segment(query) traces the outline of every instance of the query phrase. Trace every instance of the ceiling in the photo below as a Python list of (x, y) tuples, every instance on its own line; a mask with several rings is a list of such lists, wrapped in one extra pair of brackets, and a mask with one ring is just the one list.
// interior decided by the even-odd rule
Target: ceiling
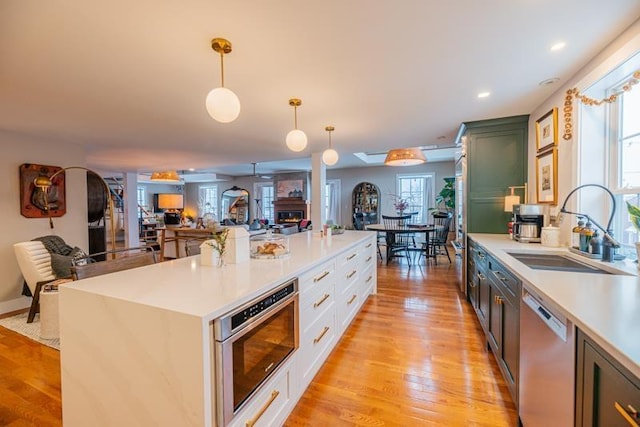
[[(169, 169), (204, 171), (232, 175), (251, 175), (254, 161), (260, 173), (310, 169), (310, 156), (328, 147), (327, 125), (335, 126), (331, 141), (341, 156), (336, 168), (369, 165), (352, 153), (379, 153), (395, 147), (431, 146), (432, 160), (443, 156), (438, 148), (451, 146), (460, 122), (530, 113), (640, 16), (639, 0), (463, 0), (444, 2), (417, 0), (333, 0), (315, 1), (273, 0), (241, 0), (222, 2), (211, 0), (114, 0), (107, 2), (91, 0), (1, 0), (0, 9), (0, 130), (22, 133), (52, 142), (71, 142), (87, 146), (88, 166), (98, 170), (145, 171)], [(234, 49), (225, 59), (225, 86), (237, 93), (243, 108), (237, 121), (221, 125), (209, 117), (203, 104), (208, 91), (220, 85), (220, 60), (210, 47), (212, 37), (227, 37)], [(303, 99), (298, 112), (298, 125), (309, 137), (309, 147), (299, 154), (287, 150), (283, 139), (293, 127), (293, 109), (287, 103), (292, 96)], [(551, 51), (550, 47), (561, 40), (567, 44), (563, 50)], [(540, 81), (558, 77), (559, 83), (541, 87)], [(483, 90), (492, 93), (487, 99), (476, 97)]]

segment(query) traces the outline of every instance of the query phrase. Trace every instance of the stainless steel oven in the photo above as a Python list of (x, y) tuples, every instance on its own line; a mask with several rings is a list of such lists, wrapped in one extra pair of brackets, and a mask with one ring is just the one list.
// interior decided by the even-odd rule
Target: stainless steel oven
[(296, 278), (255, 299), (222, 317), (214, 321), (216, 389), (217, 416), (219, 425), (227, 425), (264, 383), (293, 353), (299, 346), (299, 329), (298, 282)]

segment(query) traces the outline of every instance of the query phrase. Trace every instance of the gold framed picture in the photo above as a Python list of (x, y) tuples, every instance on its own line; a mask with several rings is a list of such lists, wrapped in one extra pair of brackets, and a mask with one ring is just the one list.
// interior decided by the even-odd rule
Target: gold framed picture
[(546, 114), (536, 121), (536, 145), (538, 153), (545, 151), (551, 147), (557, 145), (558, 141), (558, 110), (556, 106)]
[(557, 178), (558, 172), (557, 167), (557, 158), (558, 156), (556, 147), (537, 155), (536, 160), (536, 188), (537, 202), (543, 204), (557, 205)]

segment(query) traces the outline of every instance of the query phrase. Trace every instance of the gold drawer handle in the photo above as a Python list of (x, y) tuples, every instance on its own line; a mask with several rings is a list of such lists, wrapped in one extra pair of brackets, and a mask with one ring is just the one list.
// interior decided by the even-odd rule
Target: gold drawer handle
[(320, 334), (313, 340), (314, 344), (316, 344), (322, 340), (322, 339), (329, 330), (330, 328), (327, 326), (325, 326)]
[(279, 395), (281, 393), (277, 390), (273, 390), (269, 399), (261, 408), (255, 416), (251, 419), (246, 422), (246, 427), (252, 427), (256, 424), (259, 419), (266, 411)]
[(497, 305), (502, 305), (503, 303), (503, 298), (500, 296), (496, 295), (495, 297), (494, 295), (494, 300)]
[(614, 403), (614, 407), (631, 426), (636, 427), (640, 427), (638, 423), (631, 417), (638, 418), (638, 412), (630, 405), (628, 405), (629, 410), (624, 409), (617, 401)]
[(471, 288), (475, 288), (477, 286), (475, 282), (471, 281), (469, 284), (470, 289)]
[(371, 274), (366, 280), (365, 283), (367, 283), (371, 281), (373, 277)]
[(314, 283), (321, 281), (324, 278), (331, 273), (329, 271), (325, 271), (319, 276), (314, 278)]
[(372, 245), (372, 243), (370, 243), (366, 245), (366, 248), (370, 248)]
[(365, 262), (368, 262), (372, 260), (372, 258), (370, 255), (366, 260)]
[(324, 294), (324, 296), (319, 300), (314, 303), (314, 308), (316, 308), (323, 304), (330, 296), (330, 294)]
[(356, 298), (357, 296), (355, 293), (354, 295), (352, 295), (351, 299), (346, 303), (349, 305), (351, 305)]
[(357, 253), (354, 253), (352, 254), (345, 259), (348, 261), (352, 259), (357, 256)]
[(358, 271), (354, 270), (348, 274), (347, 274), (346, 278), (347, 276), (347, 279), (349, 279), (353, 277), (357, 272)]
[(486, 278), (482, 273), (478, 272), (477, 274), (479, 279), (481, 280), (485, 280)]

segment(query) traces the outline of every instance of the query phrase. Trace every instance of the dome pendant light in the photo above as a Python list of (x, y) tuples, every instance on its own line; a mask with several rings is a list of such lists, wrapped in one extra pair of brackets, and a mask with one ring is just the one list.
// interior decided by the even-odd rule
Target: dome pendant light
[(224, 55), (232, 52), (232, 45), (228, 40), (221, 38), (214, 38), (211, 43), (212, 49), (216, 52), (220, 54), (221, 72), (221, 87), (211, 90), (206, 98), (206, 108), (210, 116), (217, 121), (223, 123), (228, 123), (233, 121), (239, 116), (240, 110), (240, 101), (234, 92), (224, 87)]
[(324, 128), (329, 134), (329, 148), (324, 151), (322, 155), (322, 159), (325, 164), (329, 166), (335, 165), (339, 159), (339, 155), (337, 151), (332, 148), (331, 133), (336, 129), (332, 126), (328, 126)]
[(286, 145), (290, 150), (295, 152), (299, 152), (305, 149), (307, 145), (307, 137), (305, 133), (297, 128), (297, 107), (301, 106), (302, 100), (295, 98), (291, 98), (293, 99), (289, 99), (289, 105), (294, 107), (294, 129), (289, 132), (286, 137)]

